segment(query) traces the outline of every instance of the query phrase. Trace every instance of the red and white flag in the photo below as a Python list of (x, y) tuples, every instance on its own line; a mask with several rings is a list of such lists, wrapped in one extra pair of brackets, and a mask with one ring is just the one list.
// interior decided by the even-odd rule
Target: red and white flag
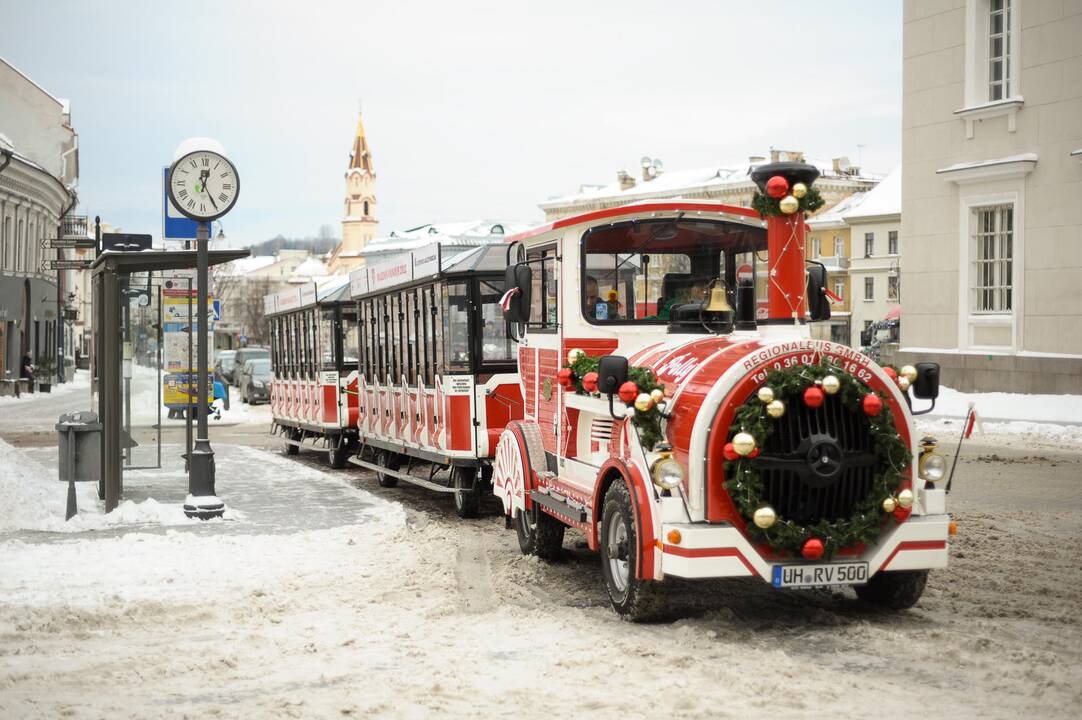
[(832, 304), (839, 304), (843, 303), (843, 298), (839, 296), (827, 288), (821, 288), (828, 299)]
[(974, 403), (970, 402), (968, 408), (966, 424), (963, 435), (966, 439), (970, 438), (975, 428), (979, 432), (983, 433), (983, 427), (982, 425)]
[(519, 295), (521, 291), (518, 287), (514, 287), (505, 292), (500, 301), (500, 305), (503, 312), (508, 312), (510, 307), (511, 300), (515, 297)]

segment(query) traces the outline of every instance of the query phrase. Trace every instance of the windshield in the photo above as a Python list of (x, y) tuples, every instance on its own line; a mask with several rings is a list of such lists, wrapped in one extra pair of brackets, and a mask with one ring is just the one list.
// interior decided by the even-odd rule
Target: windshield
[(250, 363), (252, 377), (263, 378), (269, 377), (271, 369), (270, 360), (255, 360)]
[(722, 221), (670, 219), (627, 222), (590, 230), (583, 237), (581, 309), (587, 321), (596, 324), (666, 324), (671, 310), (680, 304), (705, 301), (712, 280), (722, 279), (729, 289), (729, 302), (734, 302), (736, 271), (746, 265), (756, 278), (758, 269), (765, 270), (765, 255), (756, 256), (756, 251), (766, 251), (766, 229)]

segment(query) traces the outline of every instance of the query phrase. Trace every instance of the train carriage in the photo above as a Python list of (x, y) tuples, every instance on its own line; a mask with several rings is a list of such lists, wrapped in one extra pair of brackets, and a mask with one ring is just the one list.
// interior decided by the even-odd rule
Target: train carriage
[(295, 454), (306, 444), (326, 452), (328, 463), (335, 468), (345, 467), (348, 456), (356, 450), (358, 409), (357, 382), (357, 358), (358, 328), (356, 308), (349, 296), (349, 284), (347, 278), (331, 278), (319, 283), (308, 283), (264, 297), (264, 313), (270, 325), (272, 374), (269, 396), (273, 419), (272, 432), (282, 438), (288, 454)]
[(816, 168), (798, 163), (783, 163), (755, 168), (758, 210), (692, 201), (646, 202), (565, 218), (508, 239), (515, 264), (507, 269), (506, 317), (513, 326), (525, 404), (523, 419), (510, 422), (498, 442), (492, 488), (516, 528), (522, 552), (548, 557), (559, 554), (566, 527), (579, 529), (599, 555), (613, 609), (631, 620), (651, 618), (663, 604), (664, 578), (757, 577), (779, 588), (851, 584), (864, 599), (897, 609), (917, 602), (929, 568), (946, 566), (950, 523), (941, 486), (944, 463), (931, 438), (917, 439), (912, 399), (936, 400), (939, 367), (929, 362), (898, 370), (886, 368), (847, 346), (810, 339), (808, 322), (829, 318), (826, 269), (804, 257), (804, 212), (814, 208)]
[(517, 374), (516, 345), (509, 339), (499, 302), (504, 292), (505, 246), (487, 246), (466, 249), (434, 243), (357, 270), (350, 274), (350, 286), (359, 320), (358, 419), (359, 450), (350, 462), (375, 471), (382, 486), (394, 486), (399, 480), (454, 494), (456, 510), (463, 518), (476, 516), (481, 495), (487, 493), (491, 475), (491, 461), (500, 433), (509, 422), (523, 418), (523, 403)]

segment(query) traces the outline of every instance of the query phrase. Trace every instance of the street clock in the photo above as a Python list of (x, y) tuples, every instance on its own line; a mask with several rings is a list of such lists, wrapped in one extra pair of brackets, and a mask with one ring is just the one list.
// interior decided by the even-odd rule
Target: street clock
[(222, 154), (213, 150), (199, 149), (183, 155), (174, 162), (170, 169), (168, 181), (168, 191), (171, 202), (184, 215), (198, 222), (209, 222), (226, 214), (236, 202), (239, 195), (239, 176), (234, 165)]

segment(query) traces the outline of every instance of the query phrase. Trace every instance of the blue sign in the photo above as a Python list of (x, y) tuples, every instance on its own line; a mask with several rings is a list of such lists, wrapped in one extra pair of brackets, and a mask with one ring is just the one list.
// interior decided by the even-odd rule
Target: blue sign
[(164, 167), (163, 172), (163, 181), (162, 185), (163, 197), (163, 240), (196, 240), (199, 223), (183, 215), (170, 201), (168, 191), (169, 167)]

